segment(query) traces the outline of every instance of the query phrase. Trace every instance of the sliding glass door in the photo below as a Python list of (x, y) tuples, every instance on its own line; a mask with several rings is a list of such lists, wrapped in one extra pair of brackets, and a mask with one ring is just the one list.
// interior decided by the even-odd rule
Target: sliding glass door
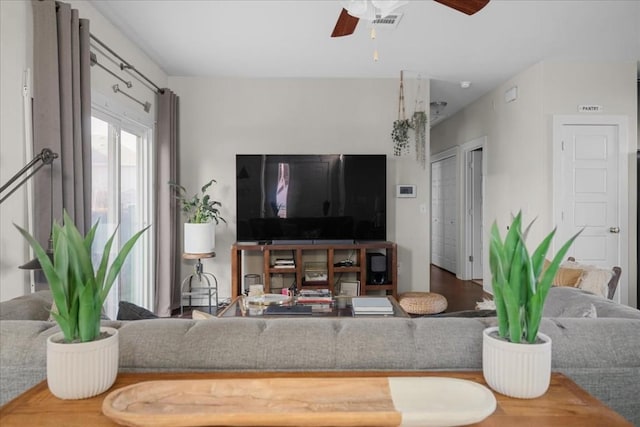
[[(94, 244), (93, 262), (95, 266), (99, 261), (99, 257), (109, 236), (117, 229), (117, 233), (111, 256), (135, 233), (149, 224), (153, 218), (152, 181), (153, 172), (152, 165), (153, 155), (151, 141), (151, 129), (140, 124), (99, 111), (94, 110), (92, 117), (92, 222), (100, 221)], [(119, 301), (127, 301), (149, 309), (153, 309), (153, 233), (150, 229), (140, 239), (130, 254), (109, 296), (105, 307), (108, 316), (112, 319), (116, 318)]]

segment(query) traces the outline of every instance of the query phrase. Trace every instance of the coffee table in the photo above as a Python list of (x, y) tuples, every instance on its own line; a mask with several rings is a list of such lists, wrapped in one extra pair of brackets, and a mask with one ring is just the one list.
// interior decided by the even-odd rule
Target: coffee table
[[(289, 315), (280, 314), (276, 315), (265, 314), (266, 306), (254, 305), (250, 305), (248, 309), (243, 310), (242, 303), (242, 297), (236, 297), (227, 307), (218, 314), (218, 317), (257, 317), (261, 318), (286, 317)], [(308, 314), (302, 314), (293, 315), (296, 317), (354, 317), (353, 311), (350, 306), (343, 308), (338, 308), (338, 304), (334, 301), (329, 309), (324, 311), (313, 311)], [(387, 296), (393, 307), (394, 312), (393, 315), (381, 316), (374, 317), (402, 317), (407, 318), (411, 316), (404, 310), (392, 296)], [(290, 305), (296, 303), (284, 303)], [(365, 317), (371, 317), (370, 315)]]
[[(115, 422), (103, 415), (101, 409), (103, 400), (112, 391), (119, 388), (144, 381), (169, 380), (224, 379), (275, 378), (316, 378), (383, 377), (387, 376), (400, 377), (420, 376), (425, 377), (447, 377), (464, 379), (486, 385), (481, 371), (444, 372), (416, 371), (352, 372), (307, 372), (289, 373), (259, 372), (175, 373), (120, 373), (115, 384), (109, 391), (90, 399), (66, 401), (55, 398), (48, 390), (45, 380), (0, 408), (0, 423), (3, 427), (16, 426), (63, 426), (72, 427), (97, 426), (117, 426)], [(494, 413), (476, 426), (533, 426), (540, 427), (553, 426), (564, 427), (605, 426), (612, 427), (633, 425), (615, 412), (590, 395), (567, 377), (559, 373), (552, 373), (550, 389), (540, 398), (527, 400), (511, 398), (495, 393), (497, 407)]]

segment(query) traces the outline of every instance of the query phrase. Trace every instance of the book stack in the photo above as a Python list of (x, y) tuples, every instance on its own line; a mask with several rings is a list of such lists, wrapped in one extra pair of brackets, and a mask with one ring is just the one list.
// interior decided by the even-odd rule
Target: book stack
[(295, 267), (295, 263), (294, 259), (283, 258), (279, 258), (275, 260), (273, 267), (276, 268), (291, 268)]
[(302, 289), (300, 292), (296, 300), (297, 304), (308, 306), (311, 306), (313, 312), (330, 312), (332, 309), (332, 297), (329, 289)]
[(352, 300), (353, 312), (355, 316), (360, 315), (394, 315), (393, 306), (387, 297), (354, 297)]

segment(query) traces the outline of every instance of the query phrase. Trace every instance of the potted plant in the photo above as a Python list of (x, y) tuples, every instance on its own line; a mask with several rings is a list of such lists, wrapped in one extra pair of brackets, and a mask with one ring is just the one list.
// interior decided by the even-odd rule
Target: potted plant
[(404, 92), (403, 75), (403, 71), (401, 71), (400, 76), (399, 96), (398, 113), (398, 118), (393, 123), (393, 127), (391, 135), (393, 146), (395, 156), (400, 156), (409, 153), (409, 130), (411, 129), (412, 125), (411, 121), (405, 117)]
[(212, 179), (202, 187), (200, 193), (197, 193), (191, 197), (188, 197), (186, 188), (174, 182), (169, 182), (169, 185), (176, 191), (176, 198), (182, 206), (182, 212), (186, 217), (186, 221), (184, 225), (184, 252), (192, 254), (204, 254), (213, 252), (215, 248), (215, 226), (221, 221), (226, 223), (226, 221), (220, 214), (218, 207), (221, 207), (221, 203), (211, 199), (210, 195), (206, 194), (210, 186), (217, 181)]
[(63, 225), (54, 224), (52, 229), (53, 261), (40, 244), (25, 230), (16, 226), (32, 247), (49, 284), (55, 307), (51, 314), (62, 330), (47, 339), (47, 381), (52, 394), (62, 399), (81, 399), (91, 397), (106, 391), (114, 383), (118, 370), (118, 331), (113, 328), (104, 327), (100, 325), (103, 304), (129, 253), (138, 239), (146, 229), (141, 230), (128, 240), (109, 266), (109, 260), (115, 232), (107, 242), (103, 250), (99, 267), (95, 271), (91, 259), (91, 250), (98, 223), (83, 237), (65, 210), (63, 214)]
[(545, 268), (545, 259), (556, 230), (547, 235), (531, 255), (527, 249), (525, 241), (530, 225), (522, 232), (522, 215), (520, 211), (513, 220), (503, 242), (496, 223), (491, 228), (489, 253), (492, 282), (498, 327), (486, 328), (483, 334), (483, 371), (485, 379), (492, 389), (508, 396), (520, 398), (535, 398), (545, 393), (549, 386), (551, 370), (551, 339), (546, 335), (539, 332), (544, 303), (554, 277), (569, 248), (579, 233), (575, 235), (560, 248), (551, 262)]

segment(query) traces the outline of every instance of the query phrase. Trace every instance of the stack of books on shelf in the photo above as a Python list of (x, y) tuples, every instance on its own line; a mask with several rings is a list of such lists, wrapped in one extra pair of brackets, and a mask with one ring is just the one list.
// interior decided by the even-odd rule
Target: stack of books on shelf
[(353, 297), (352, 300), (353, 313), (355, 316), (360, 315), (393, 315), (393, 306), (387, 297)]
[(306, 305), (311, 306), (313, 312), (330, 312), (332, 309), (332, 303), (333, 301), (331, 293), (329, 289), (302, 289), (300, 292), (296, 300), (297, 304)]
[(294, 259), (283, 258), (279, 258), (275, 260), (273, 267), (276, 268), (293, 268), (295, 267), (295, 263)]

